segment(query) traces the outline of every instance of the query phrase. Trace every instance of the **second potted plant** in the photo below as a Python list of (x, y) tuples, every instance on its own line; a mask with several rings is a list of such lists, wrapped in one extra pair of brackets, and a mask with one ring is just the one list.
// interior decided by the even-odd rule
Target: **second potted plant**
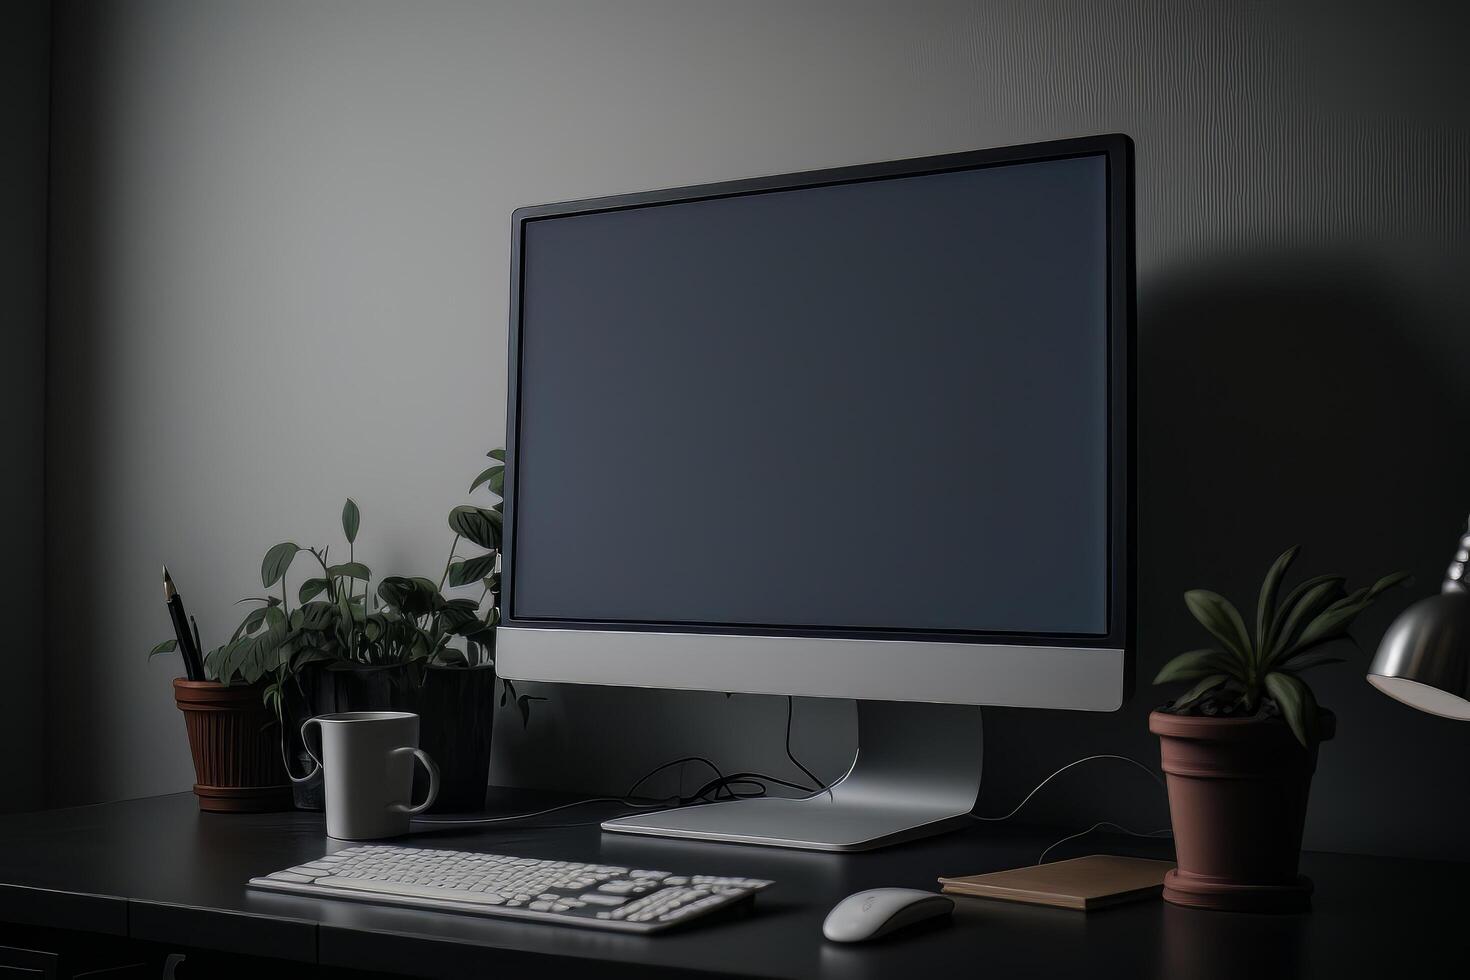
[(1251, 631), (1234, 605), (1213, 591), (1193, 590), (1184, 595), (1188, 609), (1217, 642), (1215, 646), (1178, 655), (1163, 667), (1154, 683), (1190, 682), (1189, 690), (1150, 715), (1150, 730), (1160, 737), (1178, 864), (1165, 878), (1164, 898), (1172, 903), (1199, 908), (1245, 911), (1297, 911), (1308, 907), (1312, 883), (1297, 872), (1307, 801), (1320, 743), (1334, 736), (1336, 716), (1319, 706), (1300, 674), (1308, 669), (1340, 661), (1323, 648), (1350, 638), (1348, 628), (1384, 591), (1408, 578), (1406, 572), (1384, 576), (1373, 585), (1348, 592), (1344, 577), (1325, 575), (1304, 581), (1278, 602), (1279, 589), (1300, 548), (1292, 547), (1278, 557), (1267, 573), (1258, 598), (1255, 631)]
[[(417, 576), (386, 576), (374, 583), (372, 569), (355, 558), (355, 545), (362, 515), (352, 499), (345, 503), (341, 519), (349, 560), (333, 564), (328, 548), (302, 547), (290, 540), (271, 547), (261, 563), (264, 594), (244, 600), (256, 602), (227, 643), (207, 654), (207, 662), (226, 672), (248, 668), (264, 681), (263, 698), (281, 720), (281, 753), (291, 773), (297, 806), (316, 810), (321, 807), (320, 778), (297, 735), (301, 722), (312, 715), (345, 710), (406, 710), (421, 715), (420, 744), (438, 764), (443, 778), (435, 811), (480, 809), (485, 801), (496, 694), (494, 655), (498, 608), (504, 451), (490, 451), (491, 463), (469, 487), (472, 493), (483, 488), (495, 498), (489, 507), (462, 504), (449, 512), (448, 523), (455, 536), (439, 581)], [(502, 682), (499, 704), (515, 703), (525, 723), (532, 698)], [(298, 557), (308, 557), (310, 570), (295, 590), (295, 605), (286, 579)]]

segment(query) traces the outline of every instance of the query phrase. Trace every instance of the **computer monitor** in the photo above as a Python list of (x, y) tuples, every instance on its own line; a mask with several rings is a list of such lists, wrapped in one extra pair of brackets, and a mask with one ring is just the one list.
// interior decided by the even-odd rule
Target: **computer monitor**
[(829, 790), (804, 800), (764, 798), (610, 820), (607, 830), (837, 850), (868, 848), (945, 828), (974, 808), (981, 769), (980, 705), (1114, 711), (1130, 692), (1133, 638), (1133, 282), (1131, 142), (1111, 135), (524, 208), (514, 212), (502, 612), (497, 658), (503, 677), (524, 680), (858, 699), (859, 749), (851, 772)]

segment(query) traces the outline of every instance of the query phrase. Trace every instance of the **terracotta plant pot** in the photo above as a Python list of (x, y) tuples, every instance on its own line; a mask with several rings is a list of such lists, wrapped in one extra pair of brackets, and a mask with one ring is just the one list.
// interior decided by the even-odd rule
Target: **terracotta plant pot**
[(181, 678), (174, 680), (176, 703), (184, 715), (196, 776), (194, 791), (203, 812), (265, 812), (291, 809), (291, 788), (281, 759), (278, 724), (273, 713), (263, 704), (260, 686), (224, 686), (212, 681), (189, 681)]
[[(1165, 876), (1163, 898), (1176, 905), (1215, 910), (1270, 912), (1302, 911), (1309, 907), (1312, 884), (1298, 869), (1308, 796), (1317, 758), (1316, 748), (1303, 748), (1282, 719), (1195, 717), (1156, 712), (1150, 714), (1150, 730), (1160, 738), (1163, 769), (1166, 776), (1178, 867)], [(1336, 726), (1333, 714), (1323, 711), (1320, 726), (1322, 740), (1330, 739)]]

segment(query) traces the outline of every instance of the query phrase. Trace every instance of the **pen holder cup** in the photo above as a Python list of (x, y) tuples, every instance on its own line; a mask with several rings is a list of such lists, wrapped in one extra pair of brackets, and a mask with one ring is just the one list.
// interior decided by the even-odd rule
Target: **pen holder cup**
[(226, 687), (214, 681), (192, 681), (174, 679), (175, 702), (183, 714), (196, 776), (193, 789), (201, 811), (242, 813), (282, 811), (292, 809), (291, 787), (282, 762), (279, 724), (273, 712), (263, 704), (260, 685)]

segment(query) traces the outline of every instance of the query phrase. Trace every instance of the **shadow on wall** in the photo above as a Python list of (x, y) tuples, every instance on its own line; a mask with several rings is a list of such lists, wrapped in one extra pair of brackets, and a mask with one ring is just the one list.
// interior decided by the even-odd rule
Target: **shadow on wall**
[[(1309, 677), (1322, 703), (1339, 713), (1339, 736), (1322, 751), (1307, 832), (1306, 847), (1470, 858), (1470, 844), (1461, 829), (1470, 807), (1470, 784), (1458, 762), (1470, 754), (1470, 727), (1420, 714), (1377, 694), (1362, 678), (1368, 659), (1389, 620), (1416, 597), (1435, 591), (1470, 504), (1470, 458), (1460, 445), (1470, 420), (1462, 379), (1470, 375), (1470, 341), (1449, 298), (1416, 297), (1360, 256), (1282, 251), (1269, 260), (1220, 261), (1145, 282), (1139, 296), (1139, 657), (1134, 698), (1115, 716), (1000, 710), (989, 711), (987, 777), (981, 812), (1004, 810), (1051, 770), (1085, 752), (1124, 752), (1157, 765), (1158, 749), (1145, 724), (1148, 712), (1167, 698), (1151, 679), (1172, 654), (1208, 644), (1209, 638), (1187, 614), (1180, 595), (1190, 587), (1209, 587), (1233, 599), (1250, 622), (1261, 577), (1274, 556), (1293, 542), (1304, 546), (1295, 577), (1334, 571), (1360, 583), (1401, 567), (1414, 571), (1415, 582), (1363, 616), (1356, 630), (1364, 650)], [(1168, 825), (1162, 794), (1122, 764), (1100, 763), (1056, 782), (1037, 800), (1032, 818), (1070, 826), (1111, 818), (1140, 831)]]
[[(110, 146), (102, 125), (104, 96), (99, 79), (109, 77), (116, 57), (102, 39), (118, 26), (119, 11), (102, 7), (95, 11), (99, 30), (89, 33), (76, 29), (82, 11), (61, 4), (54, 16), (49, 262), (50, 270), (45, 396), (46, 406), (45, 637), (45, 806), (56, 806), (116, 797), (110, 772), (143, 766), (132, 738), (135, 728), (131, 691), (121, 695), (114, 675), (102, 680), (115, 649), (113, 634), (96, 609), (79, 616), (66, 582), (63, 556), (85, 551), (95, 554), (105, 530), (91, 497), (106, 483), (101, 465), (110, 434), (109, 391), (113, 379), (104, 325), (110, 312), (106, 292), (116, 285), (104, 262), (105, 244), (116, 232), (106, 190)], [(187, 773), (187, 750), (175, 734), (177, 772)]]

